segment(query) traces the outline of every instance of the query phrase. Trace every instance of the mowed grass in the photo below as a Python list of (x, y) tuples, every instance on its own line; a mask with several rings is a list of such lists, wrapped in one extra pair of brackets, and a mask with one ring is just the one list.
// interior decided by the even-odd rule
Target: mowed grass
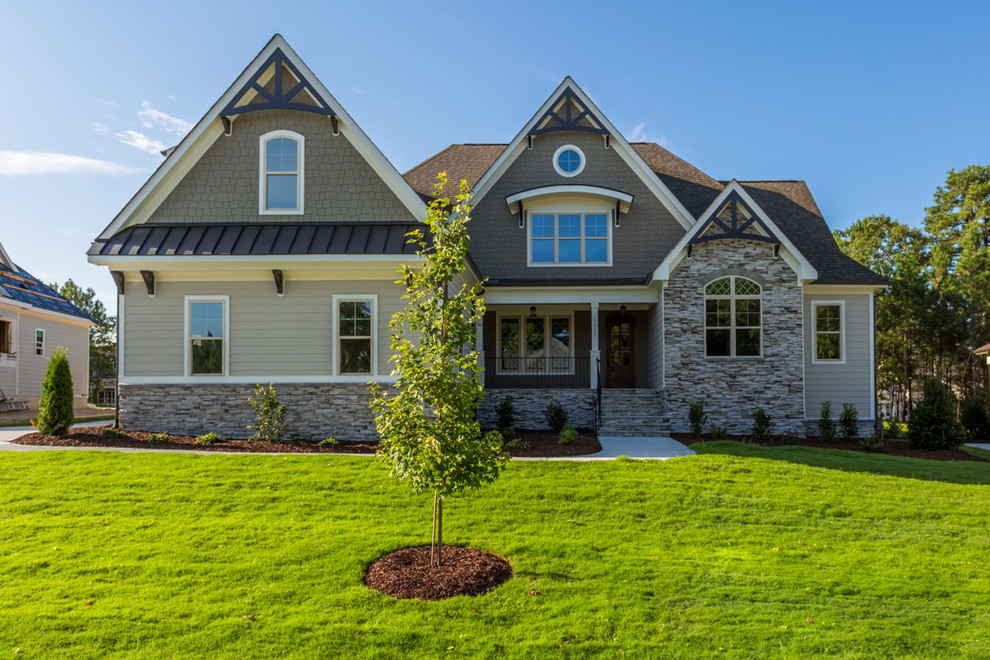
[(321, 657), (806, 657), (829, 654), (845, 657), (990, 657), (990, 481), (990, 463), (940, 463), (801, 448), (766, 449), (730, 443), (708, 443), (700, 456), (661, 462), (515, 462), (496, 484), (445, 505), (446, 540), (494, 551), (511, 560), (516, 577), (489, 594), (437, 602), (397, 601), (363, 587), (363, 571), (380, 554), (428, 540), (430, 501), (393, 482), (373, 459), (332, 456), (212, 456), (78, 452), (0, 453), (0, 658)]

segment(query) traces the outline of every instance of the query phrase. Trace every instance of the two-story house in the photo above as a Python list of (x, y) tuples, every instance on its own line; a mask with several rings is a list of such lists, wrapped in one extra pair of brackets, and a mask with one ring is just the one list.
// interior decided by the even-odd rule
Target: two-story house
[(124, 427), (240, 436), (253, 417), (246, 401), (255, 383), (274, 382), (290, 411), (289, 428), (298, 437), (364, 439), (375, 436), (365, 383), (390, 381), (388, 321), (402, 303), (395, 267), (418, 260), (403, 236), (422, 221), (437, 173), (447, 171), (452, 186), (463, 177), (474, 189), (469, 270), (460, 279), (488, 278), (485, 321), (477, 328), (487, 394), (480, 415), (493, 424), (493, 405), (504, 395), (514, 396), (518, 427), (540, 427), (548, 400), (560, 401), (578, 427), (602, 424), (601, 433), (651, 434), (687, 429), (689, 401), (704, 398), (711, 422), (734, 432), (747, 432), (756, 405), (769, 411), (782, 431), (803, 435), (824, 401), (856, 404), (865, 428), (875, 419), (873, 300), (885, 280), (840, 252), (805, 182), (716, 180), (655, 144), (629, 143), (572, 79), (567, 77), (507, 144), (454, 144), (401, 176), (280, 35), (276, 35), (94, 242), (88, 260), (109, 268), (118, 285), (121, 420)]

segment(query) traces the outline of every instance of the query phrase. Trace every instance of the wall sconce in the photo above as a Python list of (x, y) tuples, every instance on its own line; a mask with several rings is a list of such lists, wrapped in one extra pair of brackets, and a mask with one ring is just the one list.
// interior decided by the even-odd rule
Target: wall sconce
[(535, 317), (536, 315), (536, 308), (535, 306), (531, 306), (529, 309), (530, 309), (530, 317)]

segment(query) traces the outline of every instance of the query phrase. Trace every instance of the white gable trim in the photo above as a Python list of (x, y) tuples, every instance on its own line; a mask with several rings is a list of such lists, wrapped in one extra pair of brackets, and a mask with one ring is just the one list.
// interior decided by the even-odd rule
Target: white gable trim
[(326, 88), (281, 36), (276, 34), (205, 115), (171, 152), (162, 164), (99, 236), (102, 240), (108, 238), (125, 227), (146, 222), (169, 194), (224, 132), (220, 113), (239, 93), (260, 67), (277, 49), (281, 49), (285, 56), (313, 86), (338, 116), (340, 133), (349, 141), (417, 220), (426, 216), (426, 205), (378, 148), (358, 126)]
[(565, 89), (570, 88), (583, 106), (593, 113), (610, 135), (610, 146), (627, 164), (682, 226), (687, 231), (696, 223), (694, 218), (604, 115), (576, 83), (568, 75), (561, 83), (482, 177), (476, 186), (472, 204), (477, 206), (494, 185), (527, 147), (527, 135), (546, 112), (558, 99)]
[(14, 272), (16, 270), (12, 261), (0, 242), (0, 264), (2, 264)]
[(737, 180), (733, 178), (720, 194), (699, 217), (699, 221), (692, 231), (687, 232), (653, 272), (653, 280), (668, 281), (671, 273), (686, 255), (688, 244), (706, 226), (701, 220), (718, 211), (733, 191), (740, 195), (744, 202), (775, 235), (781, 241), (780, 257), (792, 268), (803, 285), (818, 279), (818, 272), (745, 190)]
[(601, 187), (585, 185), (556, 185), (537, 188), (516, 193), (505, 198), (506, 203), (509, 207), (510, 212), (514, 214), (518, 212), (518, 207), (514, 206), (517, 202), (546, 196), (569, 195), (575, 194), (602, 197), (618, 202), (623, 213), (627, 212), (635, 196), (619, 191)]

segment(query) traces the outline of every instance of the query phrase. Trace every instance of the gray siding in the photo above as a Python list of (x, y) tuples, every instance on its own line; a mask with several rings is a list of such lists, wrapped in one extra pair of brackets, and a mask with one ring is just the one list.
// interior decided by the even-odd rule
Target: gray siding
[[(873, 365), (870, 358), (871, 326), (869, 294), (849, 294), (841, 295), (816, 293), (804, 295), (805, 337), (806, 416), (810, 419), (817, 419), (820, 415), (822, 401), (831, 400), (834, 418), (841, 412), (843, 403), (855, 404), (861, 419), (873, 419), (873, 394), (870, 387)], [(814, 320), (812, 306), (813, 301), (844, 301), (845, 319), (845, 364), (816, 364), (812, 362)]]
[(327, 377), (332, 374), (332, 295), (377, 294), (378, 375), (389, 375), (389, 320), (402, 306), (400, 287), (389, 281), (294, 281), (287, 279), (285, 296), (277, 297), (272, 281), (200, 282), (158, 281), (155, 298), (148, 297), (141, 283), (129, 282), (126, 290), (124, 334), (124, 377), (180, 377), (184, 375), (185, 323), (184, 296), (189, 295), (228, 295), (230, 299), (230, 327), (226, 330), (230, 353), (229, 376), (312, 376)]
[[(405, 222), (422, 220), (414, 217), (345, 137), (332, 135), (328, 118), (304, 112), (267, 110), (248, 113), (234, 120), (232, 136), (221, 136), (164, 201), (151, 217), (149, 222), (277, 222), (326, 221)], [(305, 137), (305, 187), (304, 215), (259, 215), (259, 164), (260, 136), (270, 131), (280, 129), (295, 131)]]
[[(494, 279), (553, 279), (646, 278), (682, 236), (684, 229), (613, 149), (605, 149), (602, 136), (574, 133), (539, 135), (532, 150), (525, 150), (475, 208), (470, 225), (472, 240), (471, 253), (483, 274)], [(613, 265), (609, 267), (527, 267), (527, 229), (519, 229), (518, 216), (510, 212), (505, 202), (507, 196), (534, 188), (553, 185), (591, 185), (619, 190), (635, 196), (629, 213), (621, 216), (621, 227), (613, 229)], [(580, 175), (569, 178), (558, 175), (551, 164), (554, 151), (564, 144), (573, 144), (581, 148), (586, 158), (586, 166)]]

